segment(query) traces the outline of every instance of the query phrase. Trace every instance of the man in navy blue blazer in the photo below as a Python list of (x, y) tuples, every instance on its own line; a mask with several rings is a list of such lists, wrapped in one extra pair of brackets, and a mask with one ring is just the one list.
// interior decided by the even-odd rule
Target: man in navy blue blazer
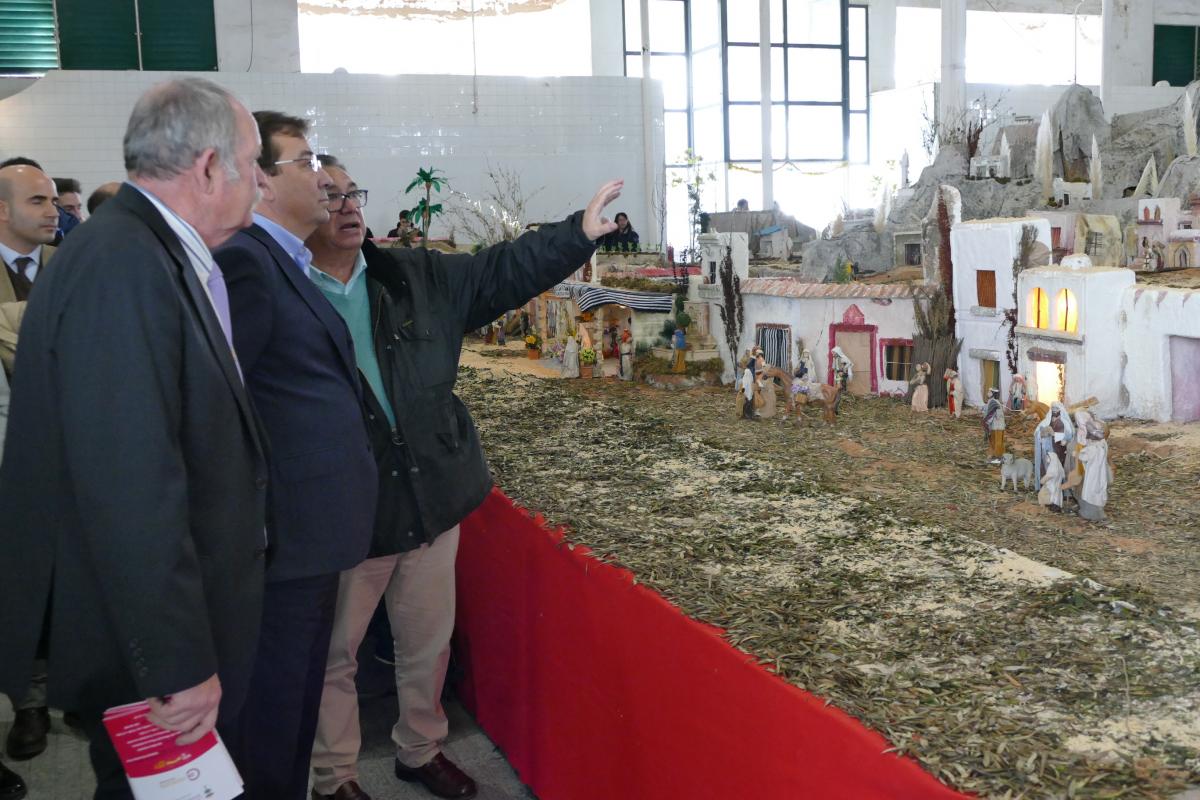
[(361, 409), (361, 387), (351, 337), (342, 318), (307, 276), (311, 257), (303, 240), (329, 218), (328, 192), (332, 184), (307, 142), (307, 121), (274, 111), (255, 112), (262, 140), (260, 163), (267, 180), (252, 224), (214, 253), (228, 284), (236, 356), (270, 441), (269, 546), (261, 632), (248, 699), (238, 720), (221, 728), (245, 779), (247, 800), (301, 800), (306, 796), (309, 765), (338, 588), (339, 572), (363, 561), (372, 536), (377, 486), (376, 470)]

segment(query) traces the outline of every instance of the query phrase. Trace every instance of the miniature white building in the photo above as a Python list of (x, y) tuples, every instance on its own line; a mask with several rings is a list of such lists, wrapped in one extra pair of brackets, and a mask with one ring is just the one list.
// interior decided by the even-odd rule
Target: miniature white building
[(1006, 179), (1010, 177), (1009, 155), (1003, 154), (1001, 155), (977, 156), (971, 158), (969, 168), (970, 176), (975, 179), (986, 179), (993, 178)]
[(1167, 269), (1169, 265), (1169, 245), (1171, 234), (1179, 228), (1181, 205), (1179, 198), (1167, 198), (1139, 199), (1136, 224), (1137, 250), (1132, 266), (1136, 269), (1155, 272)]
[(1053, 266), (1025, 269), (1018, 276), (1018, 325), (1016, 330), (1019, 353), (1019, 371), (1026, 376), (1030, 397), (1048, 405), (1055, 401), (1077, 402), (1094, 396), (1099, 402), (1092, 410), (1103, 416), (1115, 416), (1126, 407), (1121, 387), (1123, 329), (1118, 322), (1123, 292), (1136, 281), (1133, 272), (1125, 268), (1092, 266), (1086, 256), (1071, 256), (1067, 262), (1081, 262), (1079, 267)]
[(1055, 201), (1064, 207), (1069, 206), (1080, 201), (1093, 199), (1093, 189), (1090, 182), (1068, 182), (1056, 177), (1053, 182), (1053, 193)]
[(1008, 333), (1005, 311), (1015, 308), (1014, 296), (1013, 263), (1019, 259), (1021, 237), (1025, 227), (1033, 226), (1040, 249), (1040, 263), (1048, 261), (1051, 242), (1049, 223), (1044, 219), (997, 219), (957, 223), (950, 232), (957, 334), (963, 341), (959, 361), (959, 368), (968, 404), (981, 406), (989, 388), (999, 388), (1004, 398), (1009, 394), (1010, 372), (1007, 365)]
[(929, 297), (929, 287), (904, 284), (825, 284), (805, 282), (790, 278), (753, 278), (742, 282), (745, 328), (742, 341), (743, 349), (755, 343), (763, 348), (768, 361), (790, 373), (798, 362), (797, 341), (801, 339), (814, 358), (820, 382), (832, 383), (830, 350), (838, 345), (855, 364), (849, 393), (857, 395), (906, 392), (911, 373), (913, 336), (915, 329), (914, 303)]
[(1122, 377), (1122, 389), (1128, 399), (1122, 413), (1127, 416), (1160, 421), (1190, 422), (1200, 420), (1200, 312), (1200, 289), (1184, 289), (1138, 283), (1122, 292), (1118, 322), (1123, 323), (1124, 367)]
[(758, 254), (761, 258), (786, 259), (790, 256), (792, 241), (782, 226), (775, 225), (759, 231), (759, 245)]
[(730, 253), (735, 273), (743, 280), (749, 277), (749, 234), (744, 232), (711, 232), (702, 234), (698, 238), (698, 245), (702, 252), (701, 275), (705, 284), (717, 284), (721, 266), (726, 256), (728, 248), (732, 248)]

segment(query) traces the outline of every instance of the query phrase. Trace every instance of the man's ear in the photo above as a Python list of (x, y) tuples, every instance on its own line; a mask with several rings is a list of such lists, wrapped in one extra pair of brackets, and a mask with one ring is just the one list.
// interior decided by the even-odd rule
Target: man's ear
[(11, 207), (9, 201), (0, 200), (0, 221), (8, 222), (10, 219), (10, 211)]
[(207, 195), (213, 194), (216, 190), (219, 181), (218, 170), (225, 170), (217, 151), (213, 148), (206, 148), (196, 157), (192, 171), (201, 193)]

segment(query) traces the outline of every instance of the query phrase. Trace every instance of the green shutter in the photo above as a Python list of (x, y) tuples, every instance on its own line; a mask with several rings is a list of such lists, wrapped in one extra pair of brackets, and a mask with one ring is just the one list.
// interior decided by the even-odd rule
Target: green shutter
[(55, 37), (53, 0), (0, 0), (0, 74), (39, 74), (59, 66), (57, 43)]
[(1166, 81), (1173, 86), (1186, 86), (1197, 77), (1197, 27), (1187, 26), (1154, 25), (1153, 82)]
[(63, 69), (104, 70), (138, 69), (138, 60), (134, 8), (134, 0), (57, 0)]
[(217, 69), (215, 26), (212, 0), (138, 0), (143, 40), (143, 67), (148, 70), (207, 71)]

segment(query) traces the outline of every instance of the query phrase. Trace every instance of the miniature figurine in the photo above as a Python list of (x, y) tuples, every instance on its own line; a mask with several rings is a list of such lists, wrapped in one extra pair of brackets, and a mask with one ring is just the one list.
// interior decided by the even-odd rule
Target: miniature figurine
[(928, 412), (928, 404), (929, 388), (927, 384), (927, 379), (932, 368), (927, 362), (915, 365), (915, 374), (909, 381), (910, 385), (915, 385), (911, 401), (911, 407), (913, 411), (922, 412)]
[(1009, 404), (1010, 409), (1016, 411), (1023, 411), (1026, 404), (1027, 391), (1026, 382), (1024, 376), (1016, 373), (1012, 378), (1010, 389)]
[(738, 408), (741, 418), (753, 420), (758, 416), (755, 411), (756, 385), (756, 380), (754, 371), (755, 359), (751, 356), (743, 372), (740, 383), (740, 389), (738, 395)]
[(757, 393), (756, 408), (759, 416), (763, 418), (773, 418), (776, 414), (777, 399), (776, 395), (775, 376), (780, 375), (786, 376), (776, 367), (767, 364), (764, 355), (760, 353), (756, 358)]
[(847, 355), (842, 351), (840, 347), (835, 346), (831, 351), (831, 355), (834, 375), (834, 384), (839, 390), (844, 391), (848, 390), (848, 385), (853, 379), (853, 371), (854, 365)]
[(1077, 468), (1082, 470), (1082, 480), (1075, 479), (1074, 474), (1068, 483), (1080, 486), (1075, 493), (1079, 516), (1084, 519), (1097, 522), (1106, 520), (1104, 511), (1108, 497), (1108, 489), (1114, 476), (1108, 462), (1108, 444), (1103, 425), (1089, 412), (1081, 409), (1075, 415), (1077, 438)]
[(506, 346), (506, 339), (505, 320), (502, 316), (499, 321), (496, 323), (497, 327), (496, 341), (499, 346), (502, 347)]
[(619, 372), (621, 380), (630, 381), (633, 379), (633, 352), (632, 337), (630, 331), (627, 329), (621, 333), (621, 341), (619, 347), (620, 358), (619, 365)]
[(1063, 483), (1065, 476), (1062, 464), (1052, 450), (1047, 449), (1044, 453), (1038, 498), (1038, 503), (1056, 512), (1061, 512), (1063, 500)]
[(685, 332), (681, 327), (677, 327), (672, 338), (672, 346), (674, 350), (674, 362), (672, 370), (675, 373), (682, 373), (686, 372), (686, 352), (687, 348)]
[(563, 361), (561, 369), (561, 376), (565, 378), (580, 378), (580, 364), (579, 360), (580, 346), (578, 341), (575, 336), (568, 336), (565, 349), (563, 355)]
[(1005, 453), (1002, 458), (1001, 473), (1001, 490), (1005, 488), (1006, 483), (1011, 479), (1014, 491), (1018, 490), (1017, 483), (1019, 479), (1023, 481), (1026, 491), (1030, 490), (1033, 480), (1033, 463), (1025, 458), (1016, 459), (1012, 453)]
[(1067, 471), (1068, 452), (1075, 436), (1075, 430), (1063, 402), (1055, 401), (1047, 414), (1035, 429), (1034, 441), (1035, 459), (1035, 479), (1040, 484), (1045, 452), (1052, 452), (1057, 460), (1065, 478)]
[(999, 464), (1005, 452), (1005, 433), (1006, 425), (1003, 404), (999, 401), (1000, 389), (992, 387), (989, 391), (989, 398), (984, 411), (983, 422), (985, 436), (989, 444), (988, 455), (990, 464)]
[(961, 418), (964, 394), (964, 389), (958, 372), (954, 368), (949, 368), (945, 370), (943, 377), (946, 383), (949, 413), (956, 418)]

